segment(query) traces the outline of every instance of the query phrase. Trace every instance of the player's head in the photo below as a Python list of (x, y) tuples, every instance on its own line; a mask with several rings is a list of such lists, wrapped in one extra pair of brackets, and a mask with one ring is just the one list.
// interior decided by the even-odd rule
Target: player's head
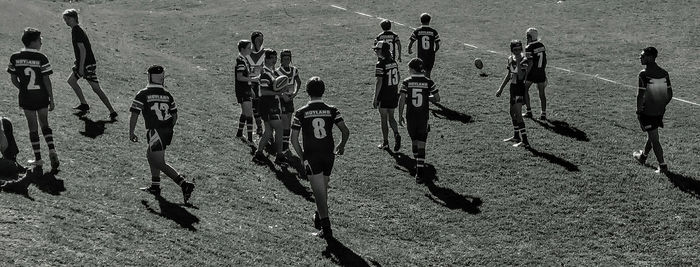
[(308, 94), (311, 98), (318, 98), (322, 97), (325, 91), (325, 84), (321, 79), (320, 77), (316, 76), (314, 76), (309, 79), (306, 85), (306, 90)]
[(384, 41), (378, 41), (373, 48), (373, 49), (378, 57), (382, 58), (386, 58), (390, 57), (390, 44)]
[(531, 27), (526, 30), (526, 39), (528, 43), (538, 41), (539, 39), (538, 34), (538, 30), (535, 28)]
[(62, 13), (64, 21), (68, 26), (72, 26), (77, 25), (79, 21), (78, 18), (78, 13), (76, 9), (67, 9)]
[(153, 65), (148, 68), (147, 72), (149, 77), (149, 83), (163, 85), (165, 76), (164, 73), (164, 69), (162, 66), (158, 65)]
[(422, 60), (418, 58), (413, 58), (415, 59), (410, 60), (408, 64), (409, 70), (411, 74), (415, 74), (422, 73), (424, 68), (424, 64)]
[(274, 67), (277, 62), (277, 51), (268, 48), (264, 50), (265, 60), (264, 62), (266, 66), (271, 68)]
[(280, 56), (280, 64), (285, 67), (290, 65), (292, 61), (292, 54), (290, 50), (289, 49), (285, 49), (281, 51)]
[(252, 48), (251, 45), (251, 41), (249, 40), (240, 40), (237, 45), (239, 53), (244, 56), (246, 56), (250, 54)]
[(387, 31), (391, 30), (392, 25), (390, 20), (386, 19), (385, 19), (380, 22), (380, 28), (381, 26), (382, 30)]
[(422, 25), (429, 25), (431, 21), (431, 16), (427, 13), (422, 13), (420, 16), (420, 20)]
[(262, 32), (258, 31), (255, 31), (251, 33), (251, 40), (255, 49), (260, 49), (262, 46), (264, 41), (264, 37)]
[(640, 60), (642, 65), (646, 65), (650, 63), (654, 63), (656, 58), (658, 55), (658, 50), (654, 47), (649, 46), (643, 49), (640, 55)]
[(510, 43), (510, 50), (512, 54), (517, 55), (521, 54), (523, 50), (523, 45), (521, 41), (519, 40), (512, 40)]
[(26, 48), (36, 49), (40, 49), (42, 44), (42, 40), (41, 33), (40, 31), (34, 28), (25, 28), (21, 39), (23, 43)]

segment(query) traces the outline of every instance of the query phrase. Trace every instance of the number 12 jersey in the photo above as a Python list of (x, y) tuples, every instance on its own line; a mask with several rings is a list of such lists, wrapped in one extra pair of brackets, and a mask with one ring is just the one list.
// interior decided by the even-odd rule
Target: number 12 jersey
[(177, 107), (171, 94), (165, 90), (162, 85), (150, 84), (146, 88), (139, 91), (134, 100), (130, 109), (130, 111), (138, 113), (142, 112), (145, 122), (146, 129), (173, 128), (173, 114), (177, 113)]

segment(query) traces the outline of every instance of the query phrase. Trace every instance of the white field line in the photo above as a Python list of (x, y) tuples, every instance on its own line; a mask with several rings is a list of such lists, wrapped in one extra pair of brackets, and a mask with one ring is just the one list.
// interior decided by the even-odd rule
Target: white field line
[[(552, 68), (562, 71), (575, 74), (582, 75), (588, 77), (597, 79), (625, 87), (630, 88), (637, 88), (637, 86), (628, 85), (620, 82), (602, 77), (597, 74), (595, 75), (574, 71), (568, 69), (552, 66)], [(700, 107), (700, 104), (690, 101), (675, 97), (671, 98), (673, 99), (685, 103)], [(415, 30), (416, 28), (398, 22), (392, 21), (394, 24), (410, 28), (410, 29)], [(500, 52), (491, 50), (483, 49), (487, 52), (494, 54), (504, 55), (506, 54)], [(371, 18), (375, 18), (375, 16), (359, 12), (354, 12), (354, 13)], [(475, 49), (479, 49), (477, 46), (466, 43), (462, 43), (466, 46)], [(330, 6), (338, 9), (347, 11), (346, 8), (335, 5), (330, 5)], [(376, 18), (383, 19), (383, 18), (377, 16)]]

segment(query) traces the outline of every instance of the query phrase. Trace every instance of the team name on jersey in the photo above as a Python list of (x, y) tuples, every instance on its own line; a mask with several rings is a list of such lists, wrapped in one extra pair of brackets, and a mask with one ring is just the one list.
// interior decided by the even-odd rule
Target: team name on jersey
[(534, 53), (537, 54), (535, 53), (545, 52), (546, 50), (544, 46), (543, 47), (539, 47), (533, 50), (533, 54)]
[(31, 67), (40, 67), (41, 65), (40, 61), (39, 60), (21, 59), (16, 59), (15, 62), (15, 66), (20, 67), (28, 66)]
[(331, 111), (329, 110), (309, 110), (304, 113), (304, 117), (331, 117)]
[(426, 82), (408, 82), (408, 87), (413, 88), (424, 88), (422, 89), (428, 88), (428, 83)]
[(420, 30), (422, 31), (418, 31), (417, 34), (418, 35), (432, 36), (435, 34), (431, 31), (430, 31)]
[(168, 96), (164, 95), (148, 95), (147, 97), (147, 101), (150, 102), (167, 102), (170, 100)]
[(398, 68), (398, 64), (396, 63), (389, 63), (391, 64), (386, 64), (385, 67), (387, 69)]

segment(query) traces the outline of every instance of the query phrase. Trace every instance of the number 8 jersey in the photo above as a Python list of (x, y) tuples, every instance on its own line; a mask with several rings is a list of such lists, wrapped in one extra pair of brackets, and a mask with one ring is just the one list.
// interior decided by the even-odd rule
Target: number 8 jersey
[(292, 127), (293, 130), (300, 130), (303, 136), (303, 146), (305, 154), (311, 157), (318, 155), (326, 156), (327, 155), (333, 155), (334, 151), (334, 142), (332, 134), (333, 125), (344, 121), (339, 110), (333, 106), (327, 105), (321, 100), (312, 100), (295, 112)]
[(145, 122), (146, 129), (173, 128), (173, 114), (177, 113), (177, 107), (171, 94), (165, 90), (162, 85), (150, 84), (144, 89), (140, 90), (133, 101), (130, 111), (138, 113), (142, 112)]

